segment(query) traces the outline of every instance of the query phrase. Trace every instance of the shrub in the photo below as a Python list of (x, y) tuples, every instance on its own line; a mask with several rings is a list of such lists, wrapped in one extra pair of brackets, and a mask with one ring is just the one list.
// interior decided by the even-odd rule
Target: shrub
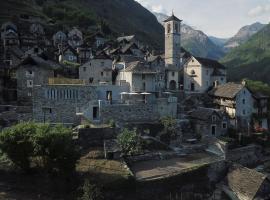
[(142, 143), (140, 139), (137, 135), (135, 130), (129, 131), (131, 130), (125, 129), (124, 129), (117, 138), (117, 141), (124, 155), (132, 155), (140, 153), (142, 150)]
[(48, 172), (58, 172), (63, 174), (67, 174), (71, 172), (75, 169), (75, 164), (79, 157), (78, 151), (77, 151), (72, 139), (72, 133), (71, 129), (66, 128), (62, 126), (55, 126), (53, 127), (47, 124), (22, 123), (8, 129), (7, 129), (0, 134), (0, 149), (13, 161), (15, 165), (26, 171), (28, 171), (30, 168), (31, 161), (36, 161), (36, 167), (44, 169)]
[(29, 171), (30, 169), (30, 159), (34, 154), (34, 147), (32, 141), (32, 137), (34, 133), (35, 135), (36, 128), (35, 124), (31, 123), (22, 123), (17, 125), (10, 128), (4, 130), (0, 135), (0, 148), (8, 157), (15, 165), (19, 167), (25, 171)]
[(78, 200), (102, 200), (103, 198), (102, 193), (99, 187), (98, 188), (95, 184), (91, 184), (89, 180), (87, 179), (86, 179), (83, 186), (81, 188), (81, 193), (82, 193), (81, 197), (78, 198)]

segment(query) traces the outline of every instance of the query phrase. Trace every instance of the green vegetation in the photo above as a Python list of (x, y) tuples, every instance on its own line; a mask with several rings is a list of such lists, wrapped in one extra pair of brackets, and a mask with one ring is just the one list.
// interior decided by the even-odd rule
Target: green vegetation
[(0, 10), (0, 22), (2, 23), (17, 17), (22, 14), (26, 14), (39, 16), (48, 21), (53, 22), (55, 25), (52, 31), (58, 28), (61, 30), (75, 26), (79, 26), (87, 36), (89, 30), (101, 30), (109, 39), (112, 35), (114, 36), (123, 35), (121, 34), (130, 35), (136, 34), (137, 38), (144, 43), (148, 44), (158, 49), (162, 49), (164, 45), (163, 28), (161, 24), (159, 24), (154, 15), (134, 0), (127, 0), (123, 1), (115, 0), (104, 0), (102, 1), (92, 0), (34, 0), (36, 1), (29, 0), (9, 0), (2, 3)]
[(30, 123), (22, 123), (7, 129), (3, 131), (0, 135), (0, 148), (16, 166), (27, 172), (29, 172), (33, 167), (37, 167), (37, 168), (49, 173), (56, 173), (60, 174), (67, 175), (75, 169), (76, 162), (79, 156), (72, 139), (72, 131), (62, 126), (56, 126), (52, 127), (47, 124), (37, 124), (28, 122)]
[(131, 131), (127, 129), (124, 129), (118, 136), (117, 141), (122, 150), (123, 154), (126, 155), (134, 155), (140, 153), (142, 150), (142, 142), (140, 138), (136, 133), (136, 130), (133, 130)]
[(87, 179), (86, 179), (83, 186), (82, 186), (81, 190), (82, 194), (80, 198), (77, 199), (80, 200), (102, 200), (103, 198), (102, 193), (100, 189), (101, 188), (94, 184), (91, 184), (89, 180)]
[(167, 143), (165, 144), (169, 144), (172, 139), (176, 137), (177, 132), (176, 127), (177, 124), (176, 119), (175, 119), (171, 117), (166, 117), (162, 119), (161, 118), (161, 122), (164, 127), (164, 129), (161, 133), (160, 139), (162, 140), (160, 141)]
[(242, 79), (242, 78), (246, 78), (254, 80), (259, 80), (268, 83), (270, 83), (269, 75), (270, 71), (270, 24), (264, 28), (256, 34), (249, 40), (245, 43), (237, 48), (233, 50), (220, 61), (227, 66), (228, 70), (229, 79), (234, 81), (238, 81)]

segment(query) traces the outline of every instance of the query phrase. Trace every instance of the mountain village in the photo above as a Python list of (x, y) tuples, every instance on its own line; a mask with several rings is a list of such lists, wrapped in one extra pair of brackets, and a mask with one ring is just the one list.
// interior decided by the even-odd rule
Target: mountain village
[[(143, 182), (157, 181), (187, 173), (195, 173), (198, 169), (206, 167), (207, 178), (216, 186), (212, 195), (200, 194), (198, 199), (237, 199), (241, 200), (270, 199), (270, 183), (269, 174), (260, 168), (270, 161), (269, 151), (260, 144), (264, 142), (269, 129), (268, 106), (269, 97), (250, 90), (245, 80), (239, 83), (227, 81), (227, 68), (217, 61), (206, 58), (196, 57), (181, 46), (181, 20), (172, 14), (164, 23), (165, 50), (159, 53), (137, 40), (136, 35), (120, 36), (115, 39), (109, 39), (100, 31), (95, 31), (91, 37), (85, 38), (80, 29), (75, 27), (69, 30), (56, 30), (52, 33), (47, 31), (41, 19), (34, 16), (21, 16), (20, 22), (5, 22), (1, 27), (0, 64), (0, 128), (4, 129), (20, 122), (33, 121), (39, 123), (48, 123), (52, 125), (62, 124), (73, 129), (74, 139), (83, 150), (95, 147), (103, 148), (105, 160), (122, 160), (136, 181)], [(141, 139), (157, 146), (166, 146), (165, 150), (157, 148), (149, 149), (134, 155), (125, 156), (116, 140), (118, 133), (126, 129), (135, 130)], [(167, 139), (161, 132), (163, 120), (173, 121), (174, 134)]]

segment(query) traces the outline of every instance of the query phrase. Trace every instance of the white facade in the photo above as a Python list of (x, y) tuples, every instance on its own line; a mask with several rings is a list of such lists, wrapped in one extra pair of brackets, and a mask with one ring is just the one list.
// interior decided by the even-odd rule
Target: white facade
[(222, 75), (215, 75), (214, 72), (216, 69), (212, 66), (203, 66), (195, 57), (191, 57), (191, 59), (184, 66), (184, 90), (189, 92), (202, 93), (206, 92), (210, 87), (214, 87), (218, 85), (222, 85), (226, 83), (227, 82), (226, 75), (226, 70), (224, 69), (218, 69), (218, 70)]

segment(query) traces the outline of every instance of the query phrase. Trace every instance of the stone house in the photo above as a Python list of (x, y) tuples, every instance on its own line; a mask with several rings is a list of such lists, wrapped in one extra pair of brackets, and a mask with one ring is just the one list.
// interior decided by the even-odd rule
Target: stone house
[(214, 99), (214, 103), (216, 103), (220, 109), (223, 109), (230, 116), (231, 120), (231, 124), (236, 128), (243, 129), (248, 129), (252, 127), (250, 125), (253, 113), (253, 104), (254, 106), (252, 94), (248, 88), (246, 87), (244, 83), (240, 84), (234, 83), (227, 83), (223, 85), (220, 85), (210, 91), (209, 94)]
[(269, 96), (264, 95), (258, 92), (257, 93), (253, 93), (254, 107), (254, 112), (253, 110), (254, 116), (253, 114), (254, 125), (255, 131), (262, 131), (267, 130), (269, 129), (268, 120), (268, 106)]
[(155, 86), (156, 84), (155, 89), (157, 91), (164, 91), (165, 87), (166, 89), (165, 81), (166, 83), (166, 78), (165, 65), (164, 56), (160, 55), (155, 55), (157, 56), (152, 55), (148, 57), (147, 56), (147, 61), (151, 67), (152, 67), (157, 70), (156, 71)]
[(34, 85), (43, 85), (48, 83), (48, 78), (52, 78), (52, 77), (56, 76), (55, 71), (59, 69), (61, 67), (56, 63), (51, 61), (35, 55), (31, 55), (33, 56), (28, 56), (22, 60), (20, 64), (18, 65), (16, 69), (17, 87), (17, 91), (18, 101), (31, 103), (32, 101), (33, 93), (33, 89)]
[(74, 49), (82, 45), (83, 43), (83, 36), (82, 32), (78, 29), (77, 28), (73, 28), (72, 30), (68, 32), (68, 45), (74, 48)]
[(194, 128), (195, 134), (201, 136), (202, 138), (211, 136), (216, 137), (226, 135), (229, 127), (229, 118), (227, 114), (223, 111), (211, 108), (207, 108), (199, 107), (194, 110), (189, 112), (188, 114), (192, 123)]
[(127, 64), (124, 69), (120, 70), (118, 75), (117, 78), (118, 82), (122, 83), (126, 83), (129, 85), (131, 93), (132, 92), (155, 92), (156, 84), (155, 85), (156, 75), (157, 72), (152, 65), (151, 67), (147, 62), (135, 61)]
[(97, 106), (93, 108), (95, 117), (98, 117), (99, 113), (98, 106), (98, 97), (94, 87), (85, 85), (81, 82), (77, 80), (72, 83), (71, 79), (68, 84), (56, 84), (38, 85), (34, 86), (33, 95), (33, 119), (37, 122), (46, 122), (55, 124), (60, 123), (67, 125), (72, 126), (80, 124), (81, 119), (80, 114), (83, 111), (82, 108), (89, 104)]
[(223, 195), (224, 199), (235, 200), (265, 200), (270, 198), (270, 181), (267, 175), (260, 173), (255, 170), (251, 169), (238, 165), (233, 165), (229, 170), (229, 172), (222, 187)]
[(81, 66), (79, 68), (79, 78), (86, 81), (89, 84), (95, 84), (106, 83), (111, 84), (112, 82), (112, 59), (103, 52), (95, 56), (87, 62)]
[(208, 91), (210, 87), (211, 88), (216, 86), (224, 84), (227, 82), (226, 77), (226, 69), (223, 65), (218, 62), (214, 60), (192, 56), (187, 62), (184, 66), (184, 90), (187, 92), (203, 93)]
[(53, 45), (56, 47), (61, 47), (66, 46), (67, 42), (67, 36), (63, 31), (59, 31), (54, 34), (52, 40), (53, 38)]
[(60, 48), (57, 53), (58, 58), (59, 62), (65, 62), (65, 61), (73, 63), (78, 63), (78, 54), (76, 50), (71, 46), (67, 45), (69, 46), (67, 46), (62, 49)]
[(85, 43), (84, 44), (77, 48), (78, 57), (79, 61), (80, 64), (82, 65), (89, 61), (92, 57), (93, 59), (93, 56), (92, 47)]

